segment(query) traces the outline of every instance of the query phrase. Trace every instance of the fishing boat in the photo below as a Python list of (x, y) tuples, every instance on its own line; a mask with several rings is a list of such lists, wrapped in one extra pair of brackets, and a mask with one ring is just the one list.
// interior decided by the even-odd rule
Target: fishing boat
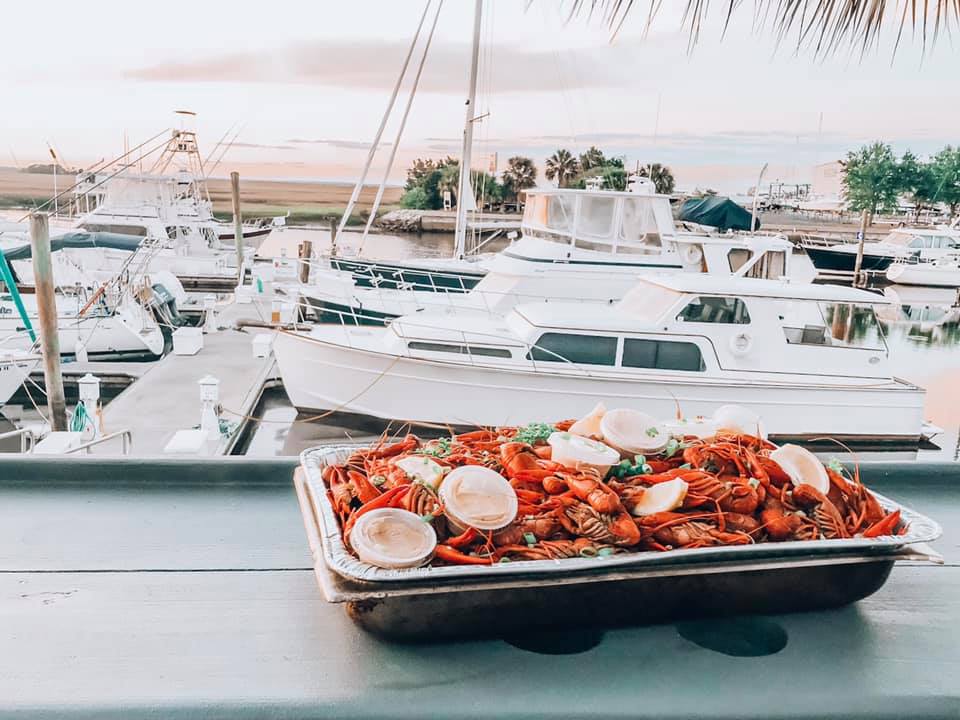
[(518, 305), (504, 316), (464, 317), (425, 313), (404, 316), (381, 328), (329, 325), (279, 333), (273, 347), (288, 396), (297, 408), (308, 412), (336, 410), (368, 417), (464, 426), (518, 424), (566, 415), (586, 414), (597, 401), (667, 417), (679, 411), (689, 417), (712, 414), (720, 406), (733, 402), (748, 406), (765, 418), (770, 433), (782, 439), (808, 439), (825, 436), (848, 441), (918, 441), (922, 434), (924, 390), (891, 376), (886, 346), (873, 309), (890, 301), (882, 296), (849, 288), (819, 285), (794, 285), (784, 281), (677, 274), (643, 278), (624, 298), (611, 306), (577, 303), (535, 303)]
[[(864, 243), (861, 270), (885, 272), (893, 262), (910, 262), (931, 261), (953, 253), (960, 247), (960, 230), (942, 227), (934, 229), (896, 228), (880, 241)], [(822, 245), (806, 240), (801, 243), (817, 270), (826, 272), (854, 273), (859, 243), (845, 242)]]
[(960, 288), (960, 256), (955, 252), (928, 262), (897, 262), (890, 265), (886, 271), (887, 280), (901, 285), (924, 286), (938, 288)]
[(783, 237), (768, 235), (730, 234), (697, 234), (678, 231), (674, 223), (668, 196), (653, 193), (651, 184), (636, 182), (628, 192), (576, 190), (543, 190), (529, 193), (519, 239), (501, 252), (473, 261), (487, 273), (467, 292), (447, 292), (445, 288), (465, 288), (458, 272), (443, 273), (437, 266), (419, 282), (402, 272), (384, 279), (365, 275), (366, 282), (357, 282), (357, 271), (339, 272), (319, 270), (313, 274), (311, 285), (297, 289), (319, 321), (378, 325), (398, 316), (426, 310), (504, 312), (519, 301), (569, 299), (608, 302), (617, 300), (634, 285), (638, 275), (660, 272), (688, 272), (776, 279), (790, 275), (791, 263), (807, 259), (792, 256), (793, 245)]

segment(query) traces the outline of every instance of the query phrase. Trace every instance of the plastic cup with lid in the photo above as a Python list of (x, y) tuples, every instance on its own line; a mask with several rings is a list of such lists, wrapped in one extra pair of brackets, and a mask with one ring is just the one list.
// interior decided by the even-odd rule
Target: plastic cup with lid
[(671, 437), (670, 433), (653, 417), (645, 413), (627, 408), (608, 410), (601, 420), (601, 431), (605, 443), (619, 451), (623, 456), (648, 455), (659, 453), (665, 449)]
[(398, 508), (380, 508), (366, 513), (358, 518), (349, 535), (349, 543), (363, 562), (383, 568), (392, 569), (419, 567), (430, 560), (437, 545), (437, 537), (432, 525), (414, 513)]
[(500, 530), (513, 522), (518, 512), (518, 501), (516, 493), (506, 478), (489, 468), (469, 465), (456, 468), (448, 473), (440, 485), (439, 494), (447, 518), (453, 529), (461, 532), (470, 527), (486, 531)]

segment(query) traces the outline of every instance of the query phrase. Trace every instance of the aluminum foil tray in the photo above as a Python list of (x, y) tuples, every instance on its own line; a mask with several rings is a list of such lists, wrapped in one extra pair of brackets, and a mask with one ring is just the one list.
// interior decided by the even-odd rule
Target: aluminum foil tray
[(302, 502), (308, 503), (315, 518), (322, 559), (326, 567), (341, 577), (353, 582), (382, 584), (427, 583), (441, 584), (445, 581), (506, 581), (512, 578), (539, 578), (540, 582), (574, 575), (645, 570), (683, 572), (697, 566), (785, 560), (800, 563), (806, 560), (834, 558), (839, 563), (844, 556), (895, 556), (907, 545), (932, 542), (943, 531), (935, 521), (877, 493), (873, 493), (887, 513), (899, 508), (903, 520), (909, 523), (908, 533), (899, 536), (787, 542), (658, 551), (625, 552), (604, 557), (513, 562), (486, 566), (457, 566), (384, 569), (362, 562), (353, 555), (343, 542), (338, 521), (320, 474), (326, 465), (343, 462), (359, 445), (337, 445), (308, 449), (299, 456), (304, 476)]

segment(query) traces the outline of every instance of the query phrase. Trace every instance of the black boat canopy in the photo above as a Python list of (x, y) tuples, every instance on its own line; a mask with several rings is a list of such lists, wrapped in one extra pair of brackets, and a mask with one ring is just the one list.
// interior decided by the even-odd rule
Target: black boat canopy
[[(93, 248), (101, 247), (135, 252), (146, 238), (135, 236), (115, 233), (103, 232), (73, 231), (51, 238), (51, 251), (55, 252), (64, 249)], [(32, 257), (32, 251), (31, 244), (27, 244), (3, 250), (3, 254), (8, 261), (15, 261), (28, 259)]]
[[(711, 197), (693, 198), (684, 201), (678, 218), (682, 221), (688, 221), (717, 228), (721, 231), (732, 230), (750, 230), (751, 212), (726, 197), (709, 196)], [(753, 230), (759, 229), (760, 222), (758, 217)]]

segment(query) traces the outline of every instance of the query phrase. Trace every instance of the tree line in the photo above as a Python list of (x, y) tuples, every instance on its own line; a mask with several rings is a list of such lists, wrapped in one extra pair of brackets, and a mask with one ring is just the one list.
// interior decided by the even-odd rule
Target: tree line
[(923, 210), (932, 209), (942, 204), (948, 208), (951, 216), (955, 215), (960, 204), (960, 147), (947, 146), (926, 160), (922, 160), (909, 150), (898, 158), (889, 144), (878, 141), (849, 152), (842, 163), (843, 183), (848, 207), (855, 211), (868, 211), (871, 220), (876, 213), (894, 212), (898, 209), (901, 198), (905, 198), (918, 216)]
[[(592, 146), (578, 157), (565, 148), (557, 149), (546, 161), (544, 174), (547, 180), (555, 182), (559, 188), (584, 188), (598, 185), (606, 190), (626, 190), (628, 175), (623, 157), (606, 156), (597, 146)], [(450, 192), (452, 204), (456, 206), (459, 187), (459, 160), (449, 156), (442, 159), (417, 159), (407, 171), (407, 178), (400, 203), (402, 207), (416, 209), (441, 209), (444, 205), (444, 193)], [(536, 186), (538, 170), (532, 158), (521, 156), (508, 158), (506, 169), (497, 178), (493, 173), (471, 170), (472, 186), (478, 197), (478, 205), (517, 202), (522, 191)], [(675, 182), (671, 169), (659, 163), (639, 166), (638, 174), (651, 179), (658, 193), (670, 194), (674, 191)]]

